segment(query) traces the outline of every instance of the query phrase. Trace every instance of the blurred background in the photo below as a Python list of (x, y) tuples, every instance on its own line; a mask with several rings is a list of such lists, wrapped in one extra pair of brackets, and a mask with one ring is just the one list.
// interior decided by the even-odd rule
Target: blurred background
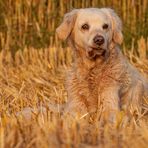
[(142, 38), (144, 43), (147, 49), (148, 25), (148, 0), (0, 0), (0, 49), (6, 49), (10, 50), (14, 53), (17, 49), (23, 49), (26, 47), (32, 47), (37, 49), (50, 47), (62, 45), (55, 35), (55, 30), (62, 20), (63, 15), (67, 12), (75, 8), (95, 7), (99, 8), (100, 7), (109, 7), (115, 9), (115, 10), (121, 18), (123, 22), (124, 42), (125, 47), (131, 49), (131, 46), (137, 47), (137, 40)]

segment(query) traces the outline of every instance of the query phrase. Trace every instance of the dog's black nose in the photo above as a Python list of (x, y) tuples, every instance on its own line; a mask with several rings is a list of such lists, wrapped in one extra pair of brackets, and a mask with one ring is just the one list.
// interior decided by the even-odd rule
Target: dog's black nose
[(104, 37), (100, 35), (96, 35), (93, 40), (96, 45), (102, 45), (104, 42)]

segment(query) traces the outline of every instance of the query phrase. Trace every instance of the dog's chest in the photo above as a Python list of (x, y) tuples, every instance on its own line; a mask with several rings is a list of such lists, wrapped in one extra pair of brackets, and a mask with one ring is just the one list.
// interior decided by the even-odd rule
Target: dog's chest
[(69, 80), (68, 83), (68, 91), (71, 96), (72, 94), (72, 98), (75, 97), (76, 97), (87, 100), (94, 99), (96, 99), (97, 100), (99, 84), (99, 77), (101, 77), (101, 73), (98, 72), (94, 70), (88, 71), (83, 71), (83, 69), (80, 70), (82, 71), (78, 71), (77, 73), (71, 73), (71, 77), (67, 80)]
[(121, 69), (120, 70), (118, 65), (115, 67), (113, 67), (109, 65), (109, 66), (100, 69), (97, 67), (96, 69), (86, 70), (85, 68), (81, 67), (81, 68), (76, 70), (72, 70), (69, 74), (69, 79), (68, 77), (67, 85), (68, 95), (70, 99), (77, 99), (87, 103), (90, 101), (94, 102), (94, 104), (97, 104), (98, 96), (101, 96), (98, 94), (101, 94), (107, 87), (111, 87), (117, 83), (120, 83), (120, 78), (119, 78), (121, 74), (120, 74), (122, 70)]
[(81, 70), (76, 72), (75, 70), (70, 71), (70, 72), (67, 78), (67, 87), (68, 97), (68, 101), (74, 103), (72, 102), (80, 103), (84, 104), (88, 111), (93, 111), (97, 109), (98, 95), (98, 87), (97, 76), (95, 72), (93, 71), (91, 72), (85, 71), (84, 72), (82, 68)]

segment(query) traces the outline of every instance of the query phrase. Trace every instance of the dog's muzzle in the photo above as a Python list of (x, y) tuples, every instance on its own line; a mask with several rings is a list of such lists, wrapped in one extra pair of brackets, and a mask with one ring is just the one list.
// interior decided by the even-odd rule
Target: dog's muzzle
[(99, 48), (89, 47), (86, 54), (88, 55), (86, 56), (90, 59), (94, 59), (98, 58), (102, 56), (105, 56), (106, 50), (102, 48), (97, 47)]

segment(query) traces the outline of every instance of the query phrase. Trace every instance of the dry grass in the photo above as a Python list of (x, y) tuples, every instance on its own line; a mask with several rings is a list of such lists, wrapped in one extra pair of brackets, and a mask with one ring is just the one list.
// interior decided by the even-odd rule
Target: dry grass
[[(39, 148), (54, 147), (87, 147), (123, 147), (146, 148), (148, 144), (148, 130), (147, 121), (145, 117), (132, 120), (127, 127), (121, 127), (120, 122), (122, 115), (120, 115), (120, 119), (118, 123), (114, 128), (107, 124), (103, 128), (99, 126), (98, 122), (93, 122), (77, 119), (73, 119), (68, 116), (63, 118), (57, 113), (51, 112), (47, 105), (50, 101), (62, 104), (67, 98), (64, 85), (65, 73), (70, 65), (72, 60), (71, 51), (69, 48), (64, 49), (53, 47), (48, 47), (50, 48), (38, 50), (31, 48), (27, 48), (23, 51), (18, 51), (13, 59), (9, 50), (2, 50), (0, 54), (0, 148), (24, 148), (30, 148), (35, 147)], [(148, 61), (146, 57), (147, 43), (142, 37), (139, 41), (138, 53), (135, 53), (134, 47), (127, 53), (124, 48), (124, 52), (129, 58), (131, 62), (137, 66), (141, 72), (148, 76)], [(25, 109), (26, 112), (32, 108), (33, 112), (30, 120), (22, 116), (15, 115), (20, 111)], [(39, 112), (37, 108), (41, 108)]]
[[(89, 122), (84, 119), (73, 119), (68, 116), (62, 118), (60, 114), (52, 112), (48, 107), (48, 102), (53, 102), (61, 104), (67, 101), (67, 96), (64, 83), (66, 71), (71, 64), (72, 60), (71, 50), (68, 48), (63, 49), (58, 45), (62, 45), (54, 34), (56, 27), (65, 13), (73, 8), (90, 7), (111, 7), (115, 9), (121, 17), (123, 21), (126, 46), (123, 51), (125, 55), (127, 55), (131, 63), (135, 65), (144, 75), (148, 76), (148, 62), (147, 58), (148, 48), (148, 39), (146, 40), (148, 32), (148, 0), (0, 0), (0, 85), (0, 148), (30, 148), (35, 147), (39, 148), (54, 147), (91, 147), (132, 147), (136, 148), (143, 147), (147, 148), (148, 142), (148, 132), (147, 119), (142, 115), (136, 119), (132, 120), (127, 127), (122, 128), (120, 125), (123, 115), (121, 112), (119, 115), (119, 120), (116, 126), (111, 128), (107, 123), (104, 128), (99, 126), (98, 122), (93, 122), (90, 118)], [(19, 113), (23, 110), (26, 116), (31, 114), (31, 119), (25, 118)], [(128, 45), (132, 43), (131, 48), (127, 50)], [(135, 43), (138, 43), (138, 48), (135, 48)], [(139, 41), (137, 42), (137, 38), (139, 38), (143, 35)], [(44, 48), (39, 50), (35, 48)], [(17, 51), (15, 55), (11, 54)], [(23, 51), (18, 49), (24, 49)]]

